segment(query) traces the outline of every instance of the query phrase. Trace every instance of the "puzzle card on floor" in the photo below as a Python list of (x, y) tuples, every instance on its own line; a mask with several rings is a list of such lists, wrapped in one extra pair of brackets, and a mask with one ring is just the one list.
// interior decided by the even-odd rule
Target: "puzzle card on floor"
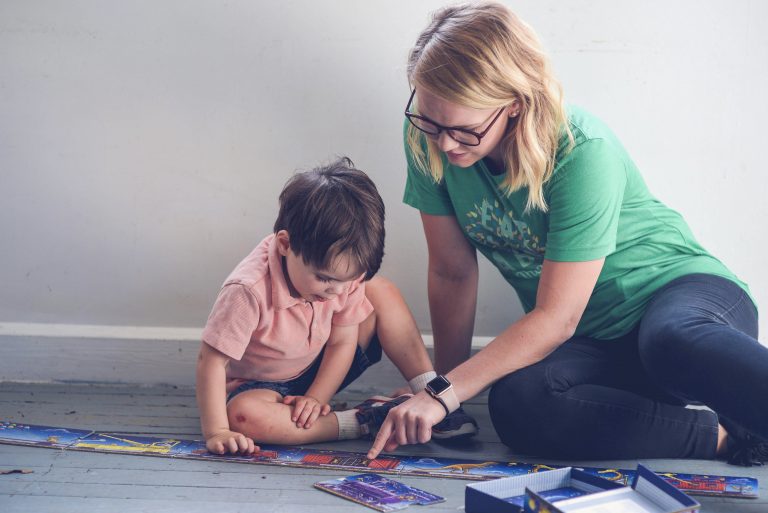
[(403, 509), (413, 504), (426, 505), (444, 502), (444, 498), (377, 474), (361, 474), (343, 478), (315, 483), (315, 487), (355, 502), (383, 512), (388, 512)]

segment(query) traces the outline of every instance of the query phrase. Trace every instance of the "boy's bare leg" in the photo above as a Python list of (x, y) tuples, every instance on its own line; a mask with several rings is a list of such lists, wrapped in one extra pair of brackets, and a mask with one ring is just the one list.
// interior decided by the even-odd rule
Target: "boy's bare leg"
[(227, 406), (227, 411), (231, 429), (255, 440), (259, 443), (287, 445), (337, 440), (339, 432), (337, 417), (333, 414), (318, 417), (310, 428), (300, 428), (291, 420), (292, 406), (283, 404), (283, 397), (275, 391), (262, 389), (256, 389), (243, 392), (232, 399)]
[[(362, 349), (366, 349), (374, 333), (378, 335), (382, 349), (407, 380), (433, 370), (433, 366), (425, 347), (416, 323), (404, 299), (395, 285), (386, 279), (376, 277), (366, 283), (366, 294), (375, 311), (360, 325), (359, 344)], [(276, 391), (257, 389), (240, 393), (228, 403), (227, 410), (231, 429), (252, 438), (260, 443), (289, 445), (337, 440), (339, 436), (339, 423), (336, 415), (332, 413), (318, 418), (309, 429), (299, 428), (291, 419), (292, 407), (282, 403), (283, 397)]]
[(376, 277), (366, 283), (366, 295), (374, 308), (374, 313), (360, 325), (359, 344), (365, 350), (375, 331), (378, 335), (382, 349), (407, 380), (411, 379), (426, 372), (433, 370), (433, 366), (425, 347), (421, 335), (414, 318), (399, 290), (392, 282), (380, 277)]

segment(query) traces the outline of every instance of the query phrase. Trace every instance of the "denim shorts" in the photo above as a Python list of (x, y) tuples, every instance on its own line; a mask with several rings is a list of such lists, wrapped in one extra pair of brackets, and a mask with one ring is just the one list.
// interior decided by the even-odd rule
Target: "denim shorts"
[[(228, 395), (227, 402), (242, 392), (255, 389), (264, 389), (276, 391), (283, 396), (294, 395), (304, 395), (312, 384), (318, 372), (324, 353), (325, 347), (307, 370), (299, 376), (291, 380), (278, 382), (262, 381), (249, 381), (240, 385)], [(358, 345), (349, 370), (337, 392), (345, 388), (361, 375), (367, 368), (381, 360), (382, 350), (378, 337), (374, 334), (365, 352)]]

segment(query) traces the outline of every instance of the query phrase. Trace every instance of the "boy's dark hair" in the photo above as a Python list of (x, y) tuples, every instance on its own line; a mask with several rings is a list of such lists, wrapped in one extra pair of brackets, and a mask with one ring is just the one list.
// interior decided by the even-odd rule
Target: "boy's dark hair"
[(280, 207), (278, 216), (274, 226), (274, 233), (284, 229), (289, 233), (291, 249), (307, 263), (319, 269), (328, 269), (333, 258), (340, 255), (350, 255), (352, 265), (358, 265), (361, 272), (365, 272), (365, 280), (371, 279), (379, 269), (383, 258), (385, 233), (384, 221), (385, 211), (383, 202), (372, 180), (363, 172), (357, 169), (349, 158), (343, 157), (328, 165), (294, 175), (286, 184), (279, 197)]

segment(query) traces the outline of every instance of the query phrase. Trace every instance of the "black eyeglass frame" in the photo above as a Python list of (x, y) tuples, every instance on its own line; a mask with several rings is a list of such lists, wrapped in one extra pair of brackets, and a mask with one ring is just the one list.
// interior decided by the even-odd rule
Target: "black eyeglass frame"
[[(414, 87), (407, 104), (404, 113), (409, 122), (417, 129), (423, 133), (433, 136), (438, 136), (441, 132), (445, 131), (449, 137), (460, 144), (467, 146), (480, 146), (483, 137), (487, 134), (504, 111), (504, 106), (499, 111), (493, 118), (489, 125), (481, 132), (477, 132), (463, 128), (457, 127), (447, 127), (439, 124), (425, 116), (419, 115), (409, 111), (413, 101), (416, 91)], [(477, 143), (471, 143), (459, 140), (451, 132), (459, 132), (473, 136), (477, 139)], [(437, 128), (437, 132), (430, 132), (425, 130), (419, 126), (413, 121), (415, 119), (422, 120), (431, 124)]]

